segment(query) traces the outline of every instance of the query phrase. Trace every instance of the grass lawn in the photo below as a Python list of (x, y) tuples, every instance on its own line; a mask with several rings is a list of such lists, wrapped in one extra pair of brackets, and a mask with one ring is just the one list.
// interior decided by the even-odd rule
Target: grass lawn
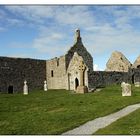
[(44, 135), (51, 134), (60, 134), (66, 131), (78, 126), (90, 120), (103, 116), (107, 115), (113, 112), (115, 112), (128, 105), (138, 103), (140, 102), (140, 88), (133, 88), (133, 97), (121, 97), (121, 89), (120, 85), (117, 86), (110, 86), (105, 88), (99, 92), (87, 94), (81, 95), (83, 94), (73, 94), (69, 91), (63, 90), (50, 90), (46, 92), (42, 91), (34, 91), (28, 95), (16, 94), (0, 94), (0, 134), (30, 134), (28, 135), (36, 134), (40, 135), (46, 134)]
[(130, 114), (120, 119), (108, 126), (103, 129), (98, 130), (95, 134), (96, 135), (139, 135), (140, 133), (140, 109), (137, 110)]

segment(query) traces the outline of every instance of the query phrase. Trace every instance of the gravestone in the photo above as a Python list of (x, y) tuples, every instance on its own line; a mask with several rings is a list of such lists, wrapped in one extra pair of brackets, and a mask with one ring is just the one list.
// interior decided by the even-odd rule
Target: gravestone
[(47, 83), (45, 79), (44, 84), (44, 91), (45, 91), (49, 90), (47, 88)]
[(83, 61), (81, 61), (79, 66), (80, 78), (80, 85), (77, 87), (76, 92), (77, 93), (87, 93), (88, 91), (87, 85), (86, 87), (84, 84), (84, 74), (86, 67)]
[(24, 95), (28, 95), (28, 90), (27, 81), (25, 79), (24, 83), (23, 92)]
[(121, 83), (122, 91), (122, 96), (131, 96), (131, 85), (127, 83), (123, 82)]
[(140, 82), (135, 82), (135, 87), (140, 87)]

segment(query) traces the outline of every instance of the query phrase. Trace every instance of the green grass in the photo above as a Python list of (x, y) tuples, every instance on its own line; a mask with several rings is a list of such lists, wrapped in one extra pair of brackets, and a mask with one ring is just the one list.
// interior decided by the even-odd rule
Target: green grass
[(74, 128), (90, 120), (94, 119), (98, 117), (104, 116), (117, 111), (123, 108), (128, 105), (138, 103), (140, 102), (140, 89), (132, 87), (134, 92), (132, 97), (121, 97), (121, 90), (120, 86), (112, 86), (104, 88), (102, 91), (90, 94), (70, 94), (70, 91), (62, 90), (50, 90), (46, 92), (42, 91), (35, 91), (26, 96), (21, 94), (0, 94), (0, 134), (13, 134), (11, 135), (18, 134), (30, 134), (28, 135), (37, 134), (45, 135), (50, 134), (61, 134), (61, 133)]
[(139, 135), (140, 133), (140, 109), (137, 110), (126, 116), (120, 119), (108, 126), (102, 129), (98, 130), (95, 134), (96, 135)]

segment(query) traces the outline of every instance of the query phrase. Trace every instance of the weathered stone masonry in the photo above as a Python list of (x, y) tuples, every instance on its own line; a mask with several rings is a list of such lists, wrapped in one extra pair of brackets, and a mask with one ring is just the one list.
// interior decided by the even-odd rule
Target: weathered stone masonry
[(131, 77), (129, 72), (113, 72), (97, 71), (93, 71), (92, 73), (88, 73), (88, 82), (89, 88), (93, 88), (102, 87), (113, 84), (121, 84), (122, 81), (129, 83), (131, 83)]
[[(29, 92), (35, 89), (43, 89), (44, 81), (45, 80), (47, 81), (47, 85), (48, 89), (64, 89), (77, 91), (78, 86), (80, 86), (80, 82), (83, 78), (83, 85), (90, 89), (109, 85), (114, 84), (119, 84), (123, 82), (131, 83), (140, 82), (140, 60), (138, 56), (137, 62), (136, 60), (133, 67), (128, 61), (128, 68), (127, 66), (128, 71), (123, 68), (127, 65), (124, 62), (126, 59), (121, 53), (115, 52), (115, 59), (111, 59), (108, 68), (111, 64), (112, 67), (116, 66), (115, 70), (111, 68), (112, 71), (93, 71), (93, 59), (90, 53), (87, 51), (82, 42), (82, 39), (80, 35), (80, 30), (76, 30), (75, 36), (75, 40), (74, 45), (70, 48), (66, 54), (58, 58), (56, 57), (52, 59), (48, 60), (25, 59), (20, 58), (16, 58), (0, 57), (0, 92), (5, 93), (9, 92), (14, 93), (18, 92), (22, 93), (23, 91), (24, 80), (26, 80), (29, 88)], [(85, 67), (85, 72), (84, 70), (82, 76), (80, 76), (79, 66), (81, 61)], [(118, 65), (115, 65), (117, 61)]]
[(22, 94), (23, 90), (24, 80), (27, 80), (27, 83), (29, 87), (29, 91), (36, 89), (43, 89), (43, 83), (46, 78), (46, 61), (44, 60), (26, 59), (16, 58), (0, 57), (0, 92), (4, 92), (8, 93), (8, 89), (9, 87), (13, 87), (13, 92), (15, 93), (17, 92), (21, 92)]

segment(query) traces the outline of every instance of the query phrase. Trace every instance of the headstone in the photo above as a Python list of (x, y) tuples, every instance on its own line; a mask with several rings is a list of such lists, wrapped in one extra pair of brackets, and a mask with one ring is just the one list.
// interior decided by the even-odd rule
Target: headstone
[(140, 87), (140, 82), (135, 82), (135, 87)]
[(28, 90), (27, 81), (25, 79), (24, 83), (23, 92), (24, 95), (28, 95)]
[(49, 90), (47, 88), (47, 81), (45, 79), (44, 84), (44, 91), (45, 91)]
[(122, 96), (131, 96), (131, 85), (127, 83), (123, 82), (121, 83), (122, 91)]
[(122, 82), (121, 85), (122, 88), (125, 84), (125, 82)]

